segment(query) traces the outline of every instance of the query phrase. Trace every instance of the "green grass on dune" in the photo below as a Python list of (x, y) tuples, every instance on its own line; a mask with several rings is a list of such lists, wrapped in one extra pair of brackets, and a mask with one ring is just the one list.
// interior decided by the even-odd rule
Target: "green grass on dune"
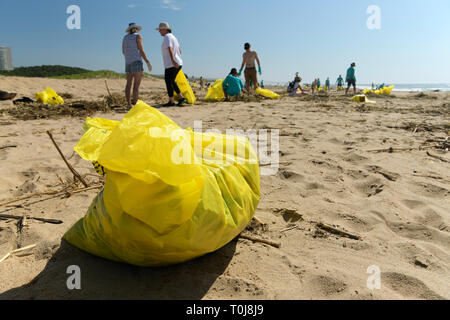
[[(59, 79), (94, 79), (98, 78), (119, 79), (127, 78), (125, 74), (115, 72), (108, 70), (104, 70), (94, 71), (81, 68), (72, 67), (56, 65), (42, 65), (44, 66), (18, 67), (11, 71), (0, 70), (0, 75), (7, 76), (34, 77), (39, 77)], [(144, 78), (160, 78), (159, 76), (155, 76), (145, 73), (144, 74)]]
[(86, 79), (105, 78), (112, 78), (116, 79), (121, 78), (126, 78), (126, 74), (121, 74), (113, 71), (107, 70), (100, 70), (98, 71), (89, 71), (82, 73), (71, 74), (65, 75), (54, 76), (50, 76), (50, 78), (61, 79)]

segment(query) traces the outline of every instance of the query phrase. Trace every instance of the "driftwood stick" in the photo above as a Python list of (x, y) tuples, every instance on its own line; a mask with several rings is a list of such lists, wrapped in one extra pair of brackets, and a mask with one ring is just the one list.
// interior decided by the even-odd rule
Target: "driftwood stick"
[(18, 146), (16, 145), (3, 145), (5, 146), (0, 146), (0, 149), (12, 148), (16, 148)]
[(67, 193), (71, 195), (74, 194), (102, 187), (104, 185), (95, 185), (97, 186), (93, 186), (86, 188), (71, 191), (67, 191), (67, 189), (71, 186), (67, 186), (60, 190), (54, 191), (41, 192), (18, 198), (10, 200), (0, 203), (0, 206), (8, 205), (8, 204), (20, 201), (29, 199), (34, 197), (46, 195), (52, 195), (63, 194), (63, 193), (67, 194)]
[(69, 169), (78, 180), (86, 187), (88, 187), (88, 185), (81, 175), (74, 169), (66, 159), (62, 152), (58, 146), (53, 138), (52, 133), (51, 135), (50, 131), (47, 131), (47, 133), (52, 141), (57, 150), (63, 159)]
[(98, 185), (94, 186), (86, 188), (76, 190), (68, 192), (71, 195), (78, 193), (87, 191), (95, 189), (101, 188), (104, 186), (102, 185)]
[(263, 223), (260, 219), (255, 216), (253, 216), (252, 219), (256, 221), (254, 222), (256, 222), (261, 225), (264, 225), (266, 223)]
[(4, 257), (0, 259), (0, 263), (7, 259), (11, 254), (10, 252), (8, 253), (4, 256)]
[(21, 248), (14, 250), (8, 253), (2, 258), (0, 259), (0, 263), (7, 259), (9, 257), (13, 254), (22, 252), (23, 251), (27, 251), (25, 250), (31, 249), (37, 246), (35, 245), (37, 244), (34, 244)]
[(367, 152), (385, 152), (392, 153), (396, 151), (411, 151), (416, 149), (418, 148), (395, 148), (389, 147), (391, 148), (383, 149), (367, 150)]
[(30, 195), (10, 200), (0, 203), (0, 206), (3, 206), (12, 203), (20, 201), (29, 199), (37, 196), (48, 195), (55, 195), (59, 193), (63, 192), (71, 186), (67, 186), (63, 188), (63, 189), (55, 191), (51, 191), (34, 193)]
[(299, 228), (298, 227), (297, 225), (295, 226), (293, 226), (280, 230), (280, 232), (284, 232), (289, 231), (295, 229)]
[(428, 156), (432, 157), (441, 161), (450, 163), (450, 160), (448, 160), (442, 157), (435, 155), (432, 154), (427, 151), (428, 152), (426, 152)]
[(326, 225), (322, 223), (317, 223), (317, 227), (331, 233), (342, 236), (350, 238), (350, 239), (359, 240), (361, 239), (361, 237), (344, 231), (340, 230), (330, 226)]
[[(277, 163), (271, 163), (265, 164), (259, 163), (260, 168), (261, 167), (268, 166), (275, 166), (276, 164)], [(277, 164), (283, 165), (289, 165), (293, 163), (291, 162), (280, 162)]]
[(249, 240), (256, 242), (267, 244), (273, 246), (277, 248), (278, 248), (282, 245), (278, 242), (276, 242), (269, 240), (258, 238), (251, 236), (243, 234), (239, 234), (241, 235), (238, 237)]
[(107, 83), (107, 81), (105, 78), (105, 85), (108, 93), (111, 98), (112, 96)]
[[(31, 219), (41, 221), (46, 223), (55, 224), (62, 224), (63, 222), (64, 221), (53, 219), (48, 219), (44, 218), (34, 217), (27, 216), (27, 219)], [(23, 219), (24, 216), (9, 215), (5, 214), (0, 214), (0, 219), (14, 219), (18, 220)]]
[(397, 180), (397, 176), (396, 178), (395, 176), (379, 170), (377, 170), (373, 172), (383, 175), (386, 179), (387, 179), (391, 181), (395, 181)]
[(32, 248), (36, 247), (36, 244), (33, 244), (31, 245), (17, 249), (10, 252), (12, 254), (21, 252)]

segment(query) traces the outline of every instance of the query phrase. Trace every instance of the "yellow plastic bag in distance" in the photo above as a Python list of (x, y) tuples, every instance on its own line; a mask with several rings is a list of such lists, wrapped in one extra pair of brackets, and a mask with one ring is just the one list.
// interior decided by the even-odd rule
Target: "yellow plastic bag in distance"
[(73, 245), (92, 254), (112, 260), (140, 266), (158, 266), (180, 263), (219, 249), (241, 233), (254, 215), (260, 196), (259, 161), (248, 139), (243, 137), (209, 133), (205, 134), (182, 129), (158, 110), (139, 101), (120, 122), (97, 118), (88, 118), (84, 127), (86, 131), (75, 148), (79, 155), (86, 160), (96, 162), (103, 167), (106, 173), (106, 182), (104, 188), (93, 201), (85, 217), (79, 221), (64, 235), (64, 239)]
[(365, 89), (363, 90), (364, 94), (372, 93), (378, 95), (390, 95), (392, 91), (395, 87), (396, 86), (392, 85), (388, 87), (384, 87), (380, 89), (373, 90), (369, 89)]
[(256, 93), (272, 99), (279, 99), (280, 97), (280, 95), (274, 92), (267, 89), (263, 89), (259, 87), (255, 90)]
[(36, 100), (41, 103), (43, 104), (47, 104), (56, 105), (64, 104), (64, 102), (63, 98), (58, 95), (54, 90), (48, 87), (44, 90), (46, 91), (37, 92), (36, 95)]
[[(192, 105), (195, 104), (196, 98), (194, 93), (191, 87), (182, 70), (180, 70), (177, 75), (175, 81), (177, 84), (180, 90), (182, 95), (186, 98), (187, 102)], [(177, 97), (177, 93), (174, 93), (174, 96)]]
[(360, 102), (373, 103), (377, 103), (374, 101), (370, 100), (364, 95), (357, 95), (353, 97), (352, 97), (351, 101), (356, 102)]
[(214, 101), (220, 101), (224, 99), (225, 95), (223, 89), (223, 83), (224, 79), (219, 79), (215, 81), (213, 85), (209, 88), (205, 97), (205, 100)]

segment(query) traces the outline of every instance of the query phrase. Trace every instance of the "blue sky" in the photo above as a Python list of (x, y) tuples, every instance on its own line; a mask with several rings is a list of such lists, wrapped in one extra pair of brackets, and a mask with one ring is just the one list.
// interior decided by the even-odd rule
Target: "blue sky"
[[(224, 77), (232, 67), (238, 68), (241, 63), (244, 42), (250, 42), (261, 58), (264, 81), (289, 81), (297, 70), (307, 83), (317, 76), (323, 81), (328, 76), (334, 81), (339, 74), (343, 74), (351, 62), (355, 61), (357, 65), (356, 75), (359, 83), (381, 82), (392, 83), (450, 83), (450, 0), (315, 0), (311, 1), (293, 0), (116, 0), (41, 0), (37, 1), (19, 0), (0, 0), (0, 46), (12, 46), (14, 66), (57, 64), (82, 67), (95, 70), (106, 69), (124, 72), (124, 61), (121, 51), (121, 41), (128, 23), (135, 22), (143, 26), (144, 47), (152, 63), (154, 74), (163, 74), (161, 48), (162, 38), (155, 29), (161, 21), (169, 22), (182, 47), (185, 72), (191, 76)], [(66, 8), (74, 4), (81, 7), (81, 30), (68, 30), (66, 26), (67, 15)], [(377, 5), (381, 11), (381, 30), (369, 30), (365, 24), (370, 15), (366, 12), (369, 5)]]

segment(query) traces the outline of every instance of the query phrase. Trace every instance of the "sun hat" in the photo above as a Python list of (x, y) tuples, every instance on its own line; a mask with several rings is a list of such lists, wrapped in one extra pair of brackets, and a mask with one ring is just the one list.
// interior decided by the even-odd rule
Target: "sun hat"
[(166, 29), (171, 31), (171, 29), (168, 23), (166, 22), (162, 22), (160, 23), (158, 28), (155, 29), (158, 30)]
[(126, 32), (127, 34), (130, 30), (136, 28), (134, 29), (138, 29), (139, 32), (142, 28), (142, 27), (133, 22), (132, 24), (131, 22), (126, 30)]

